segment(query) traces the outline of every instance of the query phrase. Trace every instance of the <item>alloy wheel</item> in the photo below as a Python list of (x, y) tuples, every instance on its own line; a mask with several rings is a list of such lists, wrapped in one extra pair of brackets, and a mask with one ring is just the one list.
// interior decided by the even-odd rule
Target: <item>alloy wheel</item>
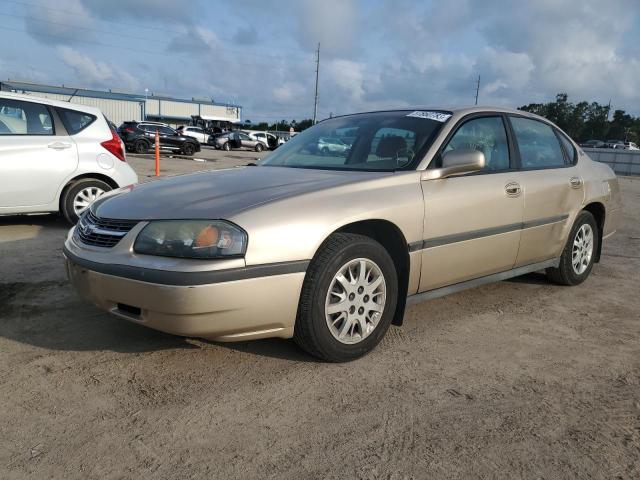
[(325, 318), (331, 334), (340, 342), (346, 344), (356, 344), (368, 337), (375, 329), (381, 318), (385, 307), (387, 286), (380, 267), (374, 262), (365, 258), (358, 258), (350, 261), (341, 267), (332, 279), (325, 301)]
[(574, 272), (578, 275), (583, 274), (589, 266), (593, 255), (594, 237), (593, 230), (590, 225), (585, 223), (578, 230), (574, 238), (572, 249), (572, 264)]

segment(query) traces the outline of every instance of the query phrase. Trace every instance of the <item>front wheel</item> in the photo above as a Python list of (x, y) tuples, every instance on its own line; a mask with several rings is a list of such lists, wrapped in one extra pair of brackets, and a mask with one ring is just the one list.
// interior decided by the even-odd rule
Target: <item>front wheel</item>
[(263, 151), (264, 147), (262, 143), (257, 143), (255, 147), (255, 151), (257, 152), (261, 152)]
[(182, 151), (184, 155), (189, 156), (190, 156), (194, 155), (195, 151), (195, 147), (194, 145), (190, 143), (186, 143), (183, 147)]
[(230, 144), (229, 146), (229, 142), (227, 142), (223, 145), (222, 149), (225, 151), (230, 151), (231, 149)]
[(579, 213), (573, 226), (566, 245), (562, 253), (558, 268), (550, 268), (546, 270), (548, 277), (554, 282), (563, 285), (573, 286), (582, 283), (589, 275), (592, 269), (598, 247), (599, 238), (598, 233), (598, 227), (594, 217), (589, 211), (583, 211)]
[(82, 179), (72, 184), (66, 188), (61, 201), (61, 209), (64, 216), (69, 223), (74, 224), (78, 221), (79, 216), (88, 208), (91, 203), (99, 198), (105, 193), (113, 189), (112, 187), (103, 181), (89, 178), (90, 179)]
[(396, 268), (388, 252), (376, 241), (363, 235), (344, 233), (337, 233), (328, 238), (312, 261), (305, 277), (294, 332), (294, 340), (300, 347), (316, 357), (333, 362), (349, 361), (367, 354), (381, 341), (390, 325), (395, 311), (398, 293), (398, 284)]

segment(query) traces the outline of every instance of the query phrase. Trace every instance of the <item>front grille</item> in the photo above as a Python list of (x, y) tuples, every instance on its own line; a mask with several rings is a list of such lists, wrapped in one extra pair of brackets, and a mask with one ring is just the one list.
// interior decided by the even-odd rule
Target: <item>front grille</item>
[(100, 218), (96, 216), (88, 209), (80, 218), (75, 231), (75, 235), (78, 240), (87, 245), (108, 248), (115, 246), (139, 221), (133, 220), (124, 220)]

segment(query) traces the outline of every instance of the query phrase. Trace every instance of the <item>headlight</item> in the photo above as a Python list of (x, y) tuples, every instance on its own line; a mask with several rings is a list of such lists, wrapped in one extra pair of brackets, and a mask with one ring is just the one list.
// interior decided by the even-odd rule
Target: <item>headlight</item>
[(223, 221), (199, 220), (162, 220), (160, 221), (152, 221), (139, 233), (134, 245), (134, 251), (143, 254), (172, 257), (206, 259), (236, 257), (240, 257), (245, 254), (247, 245), (247, 234), (240, 228), (228, 222)]

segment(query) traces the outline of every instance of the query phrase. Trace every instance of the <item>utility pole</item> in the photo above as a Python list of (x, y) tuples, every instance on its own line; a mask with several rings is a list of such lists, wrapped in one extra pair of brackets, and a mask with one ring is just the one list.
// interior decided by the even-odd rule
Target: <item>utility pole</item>
[(475, 101), (475, 105), (478, 105), (478, 100), (480, 84), (480, 75), (478, 75), (476, 90)]
[(320, 49), (320, 43), (318, 43), (318, 47), (316, 53), (317, 53), (316, 60), (316, 69), (315, 90), (314, 109), (313, 118), (313, 123), (315, 126), (317, 117), (318, 95), (318, 91), (319, 71)]

